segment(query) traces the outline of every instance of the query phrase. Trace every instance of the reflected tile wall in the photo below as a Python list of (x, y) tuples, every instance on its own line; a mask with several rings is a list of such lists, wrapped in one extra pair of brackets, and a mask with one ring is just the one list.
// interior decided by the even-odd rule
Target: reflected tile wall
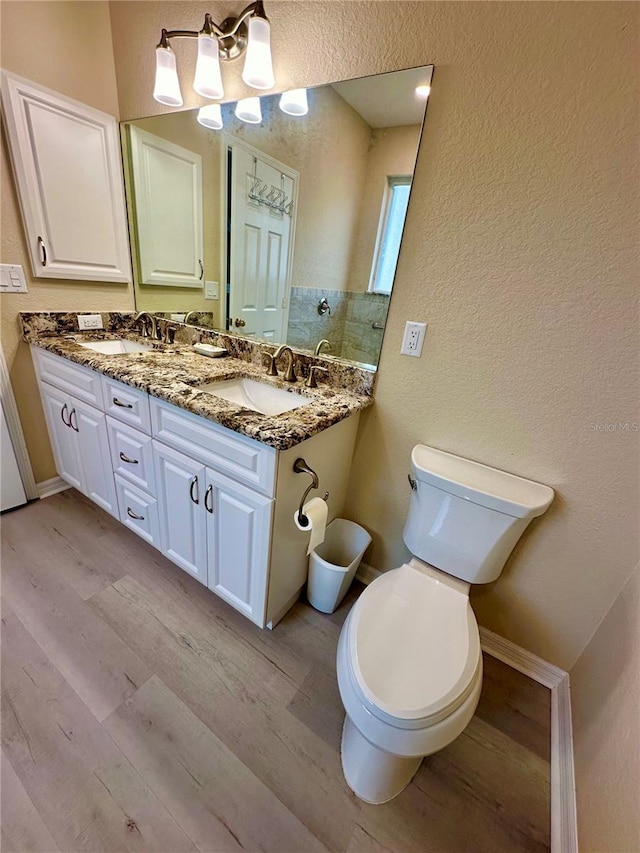
[[(389, 307), (389, 296), (378, 294), (335, 291), (322, 288), (308, 288), (292, 287), (291, 292), (287, 342), (292, 346), (312, 350), (323, 337), (331, 342), (329, 354), (369, 364), (377, 364), (383, 337), (383, 329), (375, 329), (373, 324), (384, 327)], [(321, 316), (317, 310), (318, 304), (324, 297), (329, 304), (332, 312)]]

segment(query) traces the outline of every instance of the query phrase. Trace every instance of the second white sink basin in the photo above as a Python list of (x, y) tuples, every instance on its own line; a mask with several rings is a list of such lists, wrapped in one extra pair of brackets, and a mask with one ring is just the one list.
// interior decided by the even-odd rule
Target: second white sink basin
[(313, 401), (293, 391), (289, 391), (247, 378), (235, 378), (216, 382), (212, 382), (197, 386), (199, 390), (212, 395), (265, 415), (275, 416), (309, 404)]
[(119, 340), (91, 341), (92, 342), (78, 342), (80, 346), (102, 354), (124, 354), (129, 353), (153, 351), (153, 347), (147, 344), (138, 343), (130, 340), (121, 339)]

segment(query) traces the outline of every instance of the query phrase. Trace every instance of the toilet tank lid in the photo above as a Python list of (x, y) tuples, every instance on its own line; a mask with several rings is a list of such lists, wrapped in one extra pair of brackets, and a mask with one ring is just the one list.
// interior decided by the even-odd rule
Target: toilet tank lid
[(554, 499), (554, 491), (549, 487), (425, 445), (418, 445), (413, 448), (411, 459), (416, 478), (437, 488), (461, 498), (517, 518), (530, 518), (543, 514)]

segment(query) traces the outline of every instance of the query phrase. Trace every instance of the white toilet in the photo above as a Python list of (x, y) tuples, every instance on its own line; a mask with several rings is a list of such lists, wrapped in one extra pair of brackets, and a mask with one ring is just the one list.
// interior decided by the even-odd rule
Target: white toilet
[(337, 657), (338, 684), (346, 714), (342, 739), (342, 766), (347, 783), (357, 796), (369, 803), (383, 803), (397, 796), (413, 778), (423, 757), (444, 748), (464, 730), (475, 712), (482, 686), (482, 659), (478, 628), (469, 600), (470, 583), (488, 583), (498, 578), (508, 557), (531, 519), (544, 513), (554, 498), (553, 489), (420, 444), (412, 450), (411, 501), (403, 538), (414, 557), (409, 563), (383, 574), (369, 585), (352, 608), (341, 632)]

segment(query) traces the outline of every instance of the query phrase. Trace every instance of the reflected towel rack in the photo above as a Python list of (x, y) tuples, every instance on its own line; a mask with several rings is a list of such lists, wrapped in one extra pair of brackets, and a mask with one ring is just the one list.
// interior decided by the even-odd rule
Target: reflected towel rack
[[(301, 456), (294, 461), (293, 470), (296, 473), (305, 473), (311, 475), (312, 481), (304, 492), (300, 501), (298, 512), (298, 522), (305, 527), (309, 523), (307, 517), (303, 512), (303, 508), (309, 493), (312, 489), (317, 489), (319, 485), (318, 475), (306, 462)], [(323, 500), (327, 501), (330, 492), (325, 492)]]
[(384, 325), (376, 322), (372, 322), (371, 327), (372, 329), (377, 330), (384, 330)]

